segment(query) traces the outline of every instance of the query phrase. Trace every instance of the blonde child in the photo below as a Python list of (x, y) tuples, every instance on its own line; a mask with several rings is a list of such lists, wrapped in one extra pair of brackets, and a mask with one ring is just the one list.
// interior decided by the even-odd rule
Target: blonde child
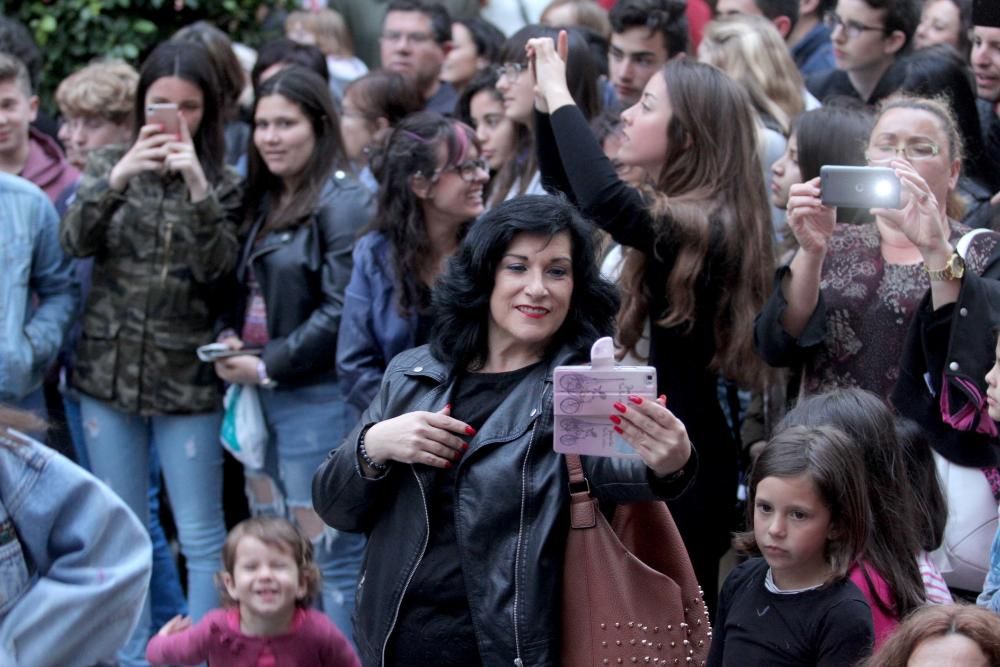
[(343, 17), (337, 11), (325, 8), (314, 11), (303, 10), (291, 12), (286, 19), (285, 26), (286, 36), (294, 41), (317, 46), (323, 53), (326, 58), (329, 72), (331, 89), (338, 100), (343, 97), (344, 86), (368, 72), (367, 66), (354, 54), (352, 40)]
[(147, 645), (146, 656), (151, 664), (197, 665), (206, 661), (214, 667), (257, 665), (294, 665), (298, 667), (361, 667), (351, 644), (325, 615), (308, 606), (319, 588), (320, 573), (312, 560), (312, 545), (291, 522), (279, 517), (256, 517), (241, 522), (227, 536), (222, 553), (224, 569), (216, 575), (227, 608), (210, 611), (194, 626), (188, 618), (178, 616), (169, 621)]
[(759, 556), (742, 563), (726, 579), (720, 597), (708, 665), (851, 665), (871, 652), (874, 635), (871, 610), (860, 590), (846, 576), (864, 547), (869, 521), (869, 506), (860, 454), (844, 433), (831, 427), (793, 426), (778, 433), (764, 447), (752, 470), (748, 510), (750, 531), (735, 537), (738, 550)]

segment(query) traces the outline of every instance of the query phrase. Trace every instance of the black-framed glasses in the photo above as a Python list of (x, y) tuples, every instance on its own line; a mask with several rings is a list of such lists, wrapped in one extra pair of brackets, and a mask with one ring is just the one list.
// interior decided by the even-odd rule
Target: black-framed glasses
[(871, 26), (863, 24), (853, 20), (844, 20), (834, 11), (829, 11), (824, 14), (823, 21), (833, 34), (839, 28), (843, 28), (845, 34), (849, 40), (857, 39), (864, 31), (872, 31), (885, 32), (885, 26)]
[(488, 163), (485, 159), (479, 158), (478, 159), (468, 160), (459, 164), (449, 166), (444, 168), (443, 171), (453, 171), (459, 174), (462, 180), (466, 182), (474, 182), (482, 171), (489, 175), (489, 167)]
[(879, 143), (869, 147), (865, 152), (866, 158), (871, 162), (888, 162), (902, 155), (907, 159), (913, 161), (925, 160), (937, 156), (940, 152), (940, 147), (933, 143), (923, 141), (896, 146), (886, 142)]
[(520, 63), (505, 63), (496, 67), (495, 70), (498, 78), (502, 76), (506, 76), (508, 80), (512, 83), (516, 82), (521, 73), (528, 69), (528, 65)]

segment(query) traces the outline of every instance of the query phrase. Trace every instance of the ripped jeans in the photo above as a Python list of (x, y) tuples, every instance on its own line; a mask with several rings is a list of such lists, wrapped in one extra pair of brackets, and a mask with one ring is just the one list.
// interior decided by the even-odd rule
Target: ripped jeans
[[(206, 413), (186, 415), (162, 415), (147, 417), (121, 412), (110, 404), (80, 394), (84, 438), (93, 474), (111, 487), (146, 526), (149, 520), (149, 447), (153, 442), (158, 452), (182, 551), (187, 563), (189, 608), (193, 619), (197, 620), (208, 611), (219, 606), (219, 596), (213, 577), (221, 567), (221, 548), (226, 535), (222, 503), (222, 477), (223, 453), (219, 438), (221, 413)], [(150, 629), (150, 606), (148, 595), (138, 627), (119, 657), (121, 666), (146, 665), (145, 649)]]
[(366, 541), (364, 535), (339, 532), (324, 524), (313, 509), (311, 490), (313, 476), (330, 451), (338, 446), (353, 426), (356, 413), (345, 401), (335, 381), (299, 387), (277, 387), (272, 390), (261, 389), (258, 393), (270, 437), (264, 470), (246, 470), (248, 499), (252, 513), (285, 516), (298, 526), (314, 545), (314, 559), (322, 575), (322, 609), (350, 641), (353, 637), (351, 621), (358, 577)]

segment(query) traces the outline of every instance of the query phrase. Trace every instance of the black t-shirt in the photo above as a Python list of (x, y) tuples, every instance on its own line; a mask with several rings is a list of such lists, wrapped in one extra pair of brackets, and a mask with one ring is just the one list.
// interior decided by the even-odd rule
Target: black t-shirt
[(838, 667), (852, 665), (871, 652), (874, 636), (871, 611), (861, 591), (848, 580), (795, 594), (772, 593), (764, 586), (768, 565), (764, 558), (753, 558), (738, 566), (726, 579), (720, 597), (708, 665), (712, 667), (730, 666), (751, 667), (817, 666)]
[[(456, 467), (449, 470), (435, 469), (434, 481), (427, 493), (430, 533), (426, 550), (405, 593), (397, 623), (393, 632), (387, 665), (434, 665), (438, 667), (463, 667), (481, 664), (469, 607), (455, 528), (454, 507)], [(523, 380), (536, 366), (531, 366), (505, 373), (469, 373), (458, 378), (451, 400), (451, 415), (479, 430), (513, 387)]]

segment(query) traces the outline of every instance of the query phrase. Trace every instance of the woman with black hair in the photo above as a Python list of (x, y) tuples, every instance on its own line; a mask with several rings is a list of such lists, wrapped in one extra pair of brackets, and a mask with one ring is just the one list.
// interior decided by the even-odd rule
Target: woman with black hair
[(382, 376), (390, 360), (401, 351), (426, 342), (430, 329), (430, 290), (449, 257), (455, 252), (468, 223), (483, 212), (483, 190), (489, 175), (472, 128), (433, 112), (421, 112), (405, 118), (388, 134), (384, 146), (374, 152), (369, 163), (379, 184), (378, 207), (370, 232), (359, 239), (354, 247), (352, 276), (345, 292), (343, 316), (337, 343), (337, 374), (347, 398), (357, 411), (364, 410), (377, 393)]
[(486, 20), (477, 16), (457, 20), (452, 23), (452, 47), (445, 59), (441, 73), (441, 80), (450, 83), (460, 94), (477, 73), (491, 66), (498, 64), (500, 53), (506, 38), (498, 28)]
[[(390, 364), (379, 392), (348, 439), (319, 469), (313, 483), (314, 504), (323, 518), (338, 530), (363, 531), (369, 536), (365, 573), (359, 587), (355, 637), (363, 664), (558, 665), (561, 565), (565, 549), (568, 478), (563, 458), (553, 451), (552, 371), (557, 365), (583, 362), (594, 339), (612, 333), (618, 301), (614, 287), (600, 278), (590, 228), (573, 206), (555, 197), (533, 196), (505, 202), (476, 221), (434, 292), (434, 323), (429, 344), (400, 355)], [(685, 490), (697, 462), (683, 424), (659, 401), (634, 397), (612, 417), (641, 459), (583, 457), (592, 492), (603, 501), (630, 502), (675, 495)]]
[(320, 76), (295, 64), (281, 70), (260, 85), (253, 109), (254, 130), (248, 152), (249, 170), (240, 260), (235, 273), (237, 284), (221, 341), (238, 351), (244, 347), (260, 349), (259, 355), (238, 355), (215, 362), (216, 374), (226, 382), (261, 386), (258, 396), (270, 439), (266, 459), (262, 469), (246, 468), (248, 501), (254, 514), (286, 514), (314, 544), (315, 561), (323, 575), (322, 607), (347, 637), (363, 543), (361, 537), (328, 532), (312, 509), (308, 491), (310, 477), (329, 450), (329, 443), (339, 441), (353, 424), (353, 415), (338, 385), (335, 369), (335, 348), (342, 315), (345, 289), (351, 274), (351, 251), (358, 231), (370, 221), (370, 193), (351, 176), (332, 97)]

